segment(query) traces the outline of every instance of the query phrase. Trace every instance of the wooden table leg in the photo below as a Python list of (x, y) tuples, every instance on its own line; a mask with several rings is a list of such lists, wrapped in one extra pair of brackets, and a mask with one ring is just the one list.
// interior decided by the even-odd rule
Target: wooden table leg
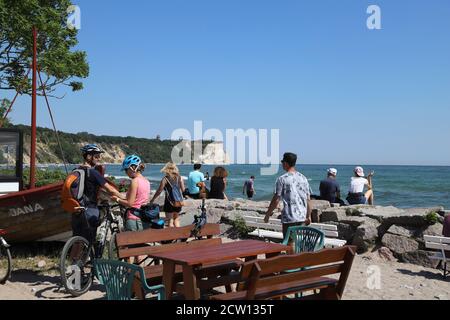
[(184, 289), (185, 299), (188, 300), (199, 300), (200, 298), (200, 291), (197, 286), (197, 280), (195, 275), (193, 266), (185, 265), (183, 265), (183, 273)]
[(163, 264), (163, 283), (165, 287), (166, 297), (164, 297), (168, 300), (172, 298), (173, 292), (175, 272), (175, 266), (174, 262), (166, 260)]

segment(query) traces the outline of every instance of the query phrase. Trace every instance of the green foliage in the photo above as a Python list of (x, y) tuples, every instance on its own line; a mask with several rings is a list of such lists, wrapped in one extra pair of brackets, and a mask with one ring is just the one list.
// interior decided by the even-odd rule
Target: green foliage
[(10, 124), (10, 122), (8, 118), (5, 118), (3, 121), (3, 118), (9, 107), (11, 103), (8, 99), (1, 99), (0, 102), (0, 127), (8, 127)]
[[(60, 182), (65, 180), (66, 176), (65, 172), (57, 170), (36, 169), (36, 187), (38, 187), (48, 185), (53, 183)], [(23, 175), (23, 180), (24, 186), (29, 185), (30, 169), (28, 168), (24, 170)]]
[(362, 214), (362, 212), (356, 208), (347, 208), (346, 211), (346, 215), (349, 216), (361, 216)]
[(87, 77), (89, 73), (86, 52), (70, 50), (77, 45), (77, 29), (68, 29), (66, 22), (69, 15), (67, 9), (72, 4), (70, 0), (0, 0), (0, 89), (13, 89), (19, 92), (29, 94), (31, 93), (31, 80), (26, 77), (32, 58), (33, 47), (32, 32), (33, 26), (37, 27), (38, 34), (37, 45), (38, 55), (37, 59), (39, 67), (43, 75), (43, 79), (46, 91), (50, 93), (60, 85), (65, 85), (71, 87), (73, 91), (80, 90), (83, 86), (81, 82), (73, 80)]
[(437, 223), (439, 221), (438, 217), (439, 217), (437, 213), (433, 212), (429, 212), (424, 218), (424, 219), (429, 225), (433, 225)]
[(236, 219), (231, 221), (231, 224), (234, 229), (234, 231), (238, 233), (239, 237), (246, 237), (248, 234), (249, 233), (256, 229), (255, 228), (249, 227), (247, 226), (243, 217), (239, 216), (237, 216)]

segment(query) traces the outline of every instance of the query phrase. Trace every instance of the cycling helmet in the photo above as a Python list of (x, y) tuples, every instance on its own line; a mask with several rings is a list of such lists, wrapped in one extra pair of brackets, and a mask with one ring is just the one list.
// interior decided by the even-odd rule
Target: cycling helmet
[(125, 171), (133, 165), (138, 166), (142, 163), (142, 161), (140, 157), (136, 155), (128, 155), (124, 160), (122, 164), (122, 170)]
[(103, 153), (105, 152), (101, 149), (95, 144), (88, 144), (80, 148), (80, 149), (83, 154), (98, 153)]

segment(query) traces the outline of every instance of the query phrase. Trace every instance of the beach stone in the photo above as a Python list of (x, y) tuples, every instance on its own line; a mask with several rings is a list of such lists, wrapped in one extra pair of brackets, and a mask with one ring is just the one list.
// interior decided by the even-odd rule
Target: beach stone
[(401, 236), (409, 237), (413, 237), (416, 232), (417, 229), (414, 229), (410, 227), (404, 227), (396, 225), (392, 225), (387, 231), (387, 233), (388, 233)]
[(438, 236), (442, 236), (443, 226), (441, 223), (437, 223), (435, 224), (427, 226), (424, 230), (423, 229), (420, 236), (423, 237), (423, 235)]
[(44, 260), (40, 260), (37, 264), (37, 267), (40, 268), (44, 268), (46, 266), (46, 262)]
[(243, 216), (252, 216), (259, 217), (263, 216), (259, 213), (255, 211), (248, 211), (238, 210), (235, 210), (231, 211), (223, 211), (222, 217), (226, 220), (234, 221), (235, 220), (239, 218), (243, 218)]
[(431, 258), (434, 254), (433, 252), (424, 250), (416, 250), (414, 251), (406, 252), (399, 255), (399, 258), (401, 262), (411, 263), (414, 264), (419, 265), (430, 268), (436, 268), (438, 261), (436, 260), (431, 259)]
[(382, 247), (377, 250), (378, 256), (382, 259), (386, 261), (395, 261), (397, 260), (394, 256), (392, 252), (389, 248), (385, 247)]
[(352, 241), (352, 244), (357, 246), (358, 253), (362, 253), (367, 251), (376, 244), (378, 236), (378, 228), (380, 224), (379, 222), (373, 219), (366, 219), (363, 224), (357, 227)]
[(415, 240), (411, 238), (399, 235), (387, 233), (382, 237), (382, 244), (393, 252), (394, 256), (400, 257), (402, 254), (419, 250), (419, 243)]
[(323, 210), (327, 209), (331, 207), (330, 202), (325, 200), (311, 200), (311, 207), (314, 211), (314, 209)]
[(207, 210), (207, 219), (208, 223), (220, 223), (221, 220), (224, 215), (224, 210), (222, 209), (215, 208)]
[(340, 222), (340, 220), (347, 218), (346, 211), (345, 209), (341, 208), (330, 208), (332, 209), (322, 210), (322, 211), (320, 215), (320, 222)]
[(381, 221), (385, 224), (390, 224), (390, 225), (394, 224), (406, 226), (419, 227), (427, 226), (428, 222), (425, 220), (425, 216), (433, 212), (437, 212), (443, 208), (441, 207), (434, 207), (430, 208), (417, 208), (403, 209), (402, 213), (391, 215), (393, 216), (384, 216)]
[(351, 243), (355, 233), (355, 229), (357, 228), (354, 228), (350, 225), (344, 223), (336, 222), (327, 222), (324, 224), (328, 224), (337, 226), (338, 236), (339, 239), (345, 240), (348, 242), (346, 243)]

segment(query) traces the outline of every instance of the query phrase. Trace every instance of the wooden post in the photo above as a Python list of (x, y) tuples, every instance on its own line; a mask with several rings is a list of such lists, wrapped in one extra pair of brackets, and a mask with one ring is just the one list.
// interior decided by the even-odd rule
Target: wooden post
[(32, 74), (32, 108), (31, 131), (31, 139), (30, 162), (30, 184), (29, 188), (32, 189), (35, 187), (35, 172), (36, 150), (36, 101), (37, 79), (36, 75), (37, 67), (37, 31), (35, 27), (33, 27), (33, 51)]

